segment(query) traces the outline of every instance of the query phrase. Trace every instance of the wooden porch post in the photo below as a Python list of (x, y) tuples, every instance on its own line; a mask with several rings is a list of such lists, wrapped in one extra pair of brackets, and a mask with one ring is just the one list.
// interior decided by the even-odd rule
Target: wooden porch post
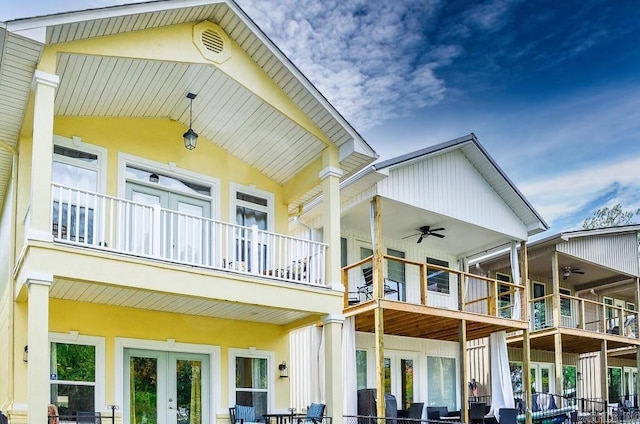
[(376, 387), (377, 417), (385, 417), (386, 412), (385, 403), (384, 342), (384, 323), (383, 310), (379, 305), (379, 301), (383, 296), (383, 269), (382, 246), (381, 207), (381, 201), (379, 196), (374, 196), (371, 203), (371, 215), (373, 227), (372, 235), (374, 252), (373, 255), (373, 288), (374, 298), (377, 303), (374, 315), (376, 358)]
[(607, 343), (606, 339), (601, 340), (600, 363), (600, 386), (601, 394), (602, 398), (605, 403), (605, 408), (604, 413), (607, 414), (606, 408), (608, 404), (608, 368), (607, 347)]
[(459, 323), (460, 358), (460, 378), (462, 387), (461, 390), (462, 397), (461, 402), (461, 422), (468, 422), (469, 391), (468, 386), (469, 379), (468, 364), (467, 339), (467, 324), (466, 320), (460, 320)]
[[(636, 277), (636, 310), (639, 310), (640, 306), (640, 278)], [(640, 347), (636, 345), (636, 367), (640, 372)], [(638, 397), (640, 393), (640, 378), (636, 378), (636, 384), (635, 393)], [(640, 323), (638, 319), (640, 315), (636, 315), (636, 337), (639, 337), (638, 332), (640, 332)]]
[(523, 291), (523, 298), (522, 307), (523, 317), (529, 324), (523, 332), (523, 388), (525, 399), (524, 399), (527, 406), (525, 413), (525, 424), (532, 424), (532, 417), (531, 413), (532, 409), (531, 377), (530, 370), (531, 363), (530, 340), (530, 312), (531, 310), (529, 302), (529, 284), (528, 254), (526, 241), (522, 241), (520, 250), (521, 256), (521, 282), (520, 284), (524, 286)]
[[(563, 366), (562, 343), (562, 336), (559, 332), (559, 330), (555, 330), (558, 331), (554, 336), (554, 355), (555, 373), (555, 377), (556, 393), (562, 395), (563, 393)], [(561, 408), (563, 407), (563, 403), (561, 398), (559, 398), (558, 407)]]

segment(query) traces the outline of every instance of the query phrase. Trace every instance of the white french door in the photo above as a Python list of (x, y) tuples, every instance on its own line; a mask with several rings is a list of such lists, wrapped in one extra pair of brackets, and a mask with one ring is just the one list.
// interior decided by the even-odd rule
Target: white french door
[(124, 412), (123, 419), (126, 424), (209, 424), (210, 408), (209, 356), (200, 354), (183, 353), (130, 349), (125, 349), (124, 362)]
[(161, 237), (157, 234), (152, 234), (154, 229), (152, 224), (153, 210), (147, 207), (158, 205), (163, 209), (178, 212), (165, 214), (161, 219), (164, 226), (164, 237), (155, 241), (160, 245), (160, 255), (173, 260), (202, 263), (202, 253), (207, 250), (204, 243), (211, 242), (205, 239), (205, 223), (200, 218), (209, 218), (211, 214), (211, 202), (190, 196), (140, 184), (128, 182), (126, 186), (126, 195), (128, 199), (146, 206), (134, 206), (130, 212), (127, 242), (134, 252), (146, 254), (151, 254), (153, 250), (154, 237)]
[(554, 365), (549, 363), (535, 363), (531, 365), (530, 371), (531, 373), (532, 386), (536, 393), (555, 393), (555, 380)]

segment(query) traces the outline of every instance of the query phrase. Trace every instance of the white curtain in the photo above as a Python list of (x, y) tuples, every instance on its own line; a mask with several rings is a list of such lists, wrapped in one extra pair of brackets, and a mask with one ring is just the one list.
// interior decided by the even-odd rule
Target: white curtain
[(490, 334), (489, 338), (490, 358), (491, 384), (491, 408), (489, 414), (494, 415), (499, 422), (499, 408), (514, 408), (515, 406), (511, 381), (506, 340), (506, 331), (500, 331)]
[(354, 317), (349, 317), (344, 320), (342, 331), (342, 349), (344, 388), (343, 396), (344, 410), (344, 415), (357, 415), (357, 380), (356, 359), (355, 328)]
[(325, 382), (325, 326), (322, 327), (320, 343), (318, 351), (318, 381), (318, 387), (319, 397), (316, 402), (322, 403), (326, 403)]
[[(520, 279), (520, 273), (518, 257), (517, 246), (516, 242), (512, 240), (511, 245), (510, 258), (512, 274), (512, 282), (519, 285), (521, 284)], [(521, 303), (521, 294), (519, 289), (517, 289), (514, 294), (514, 298), (512, 310), (512, 319), (520, 319), (521, 317), (522, 306)]]

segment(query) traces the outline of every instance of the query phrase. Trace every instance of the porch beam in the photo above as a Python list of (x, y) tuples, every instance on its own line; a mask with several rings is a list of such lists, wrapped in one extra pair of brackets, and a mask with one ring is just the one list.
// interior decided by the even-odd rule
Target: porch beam
[[(524, 287), (523, 292), (522, 312), (524, 321), (530, 324), (530, 316), (531, 309), (529, 303), (529, 282), (528, 251), (526, 241), (522, 241), (520, 251), (521, 283)], [(526, 405), (532, 405), (531, 380), (530, 368), (531, 364), (530, 337), (530, 327), (528, 326), (523, 332), (523, 387)], [(532, 424), (532, 408), (526, 408), (525, 415), (525, 424)]]
[(47, 413), (47, 407), (50, 397), (49, 371), (50, 357), (50, 351), (48, 335), (49, 317), (49, 292), (53, 279), (53, 275), (39, 275), (28, 277), (25, 283), (28, 289), (27, 318), (28, 333), (27, 338), (28, 355), (27, 370), (27, 403), (28, 423), (39, 424), (44, 424), (48, 422)]
[(380, 306), (380, 301), (383, 297), (383, 278), (382, 267), (383, 263), (382, 240), (381, 213), (381, 200), (380, 196), (374, 196), (371, 202), (371, 215), (372, 235), (374, 252), (373, 255), (373, 290), (376, 307), (374, 311), (375, 344), (376, 352), (376, 387), (377, 417), (386, 417), (385, 393), (384, 358), (384, 309)]
[(35, 93), (34, 100), (33, 123), (32, 155), (31, 162), (31, 186), (28, 231), (28, 239), (47, 241), (54, 241), (50, 230), (51, 190), (52, 163), (53, 157), (53, 132), (55, 92), (59, 84), (59, 76), (36, 69), (33, 81), (33, 86)]

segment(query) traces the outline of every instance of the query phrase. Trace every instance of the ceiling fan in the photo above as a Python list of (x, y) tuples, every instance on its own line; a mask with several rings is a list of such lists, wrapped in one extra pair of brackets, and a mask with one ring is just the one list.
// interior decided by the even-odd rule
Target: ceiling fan
[(434, 236), (441, 239), (445, 237), (446, 236), (437, 232), (446, 230), (444, 229), (446, 228), (437, 228), (431, 229), (431, 227), (429, 226), (422, 226), (417, 230), (421, 232), (420, 233), (405, 237), (403, 238), (415, 237), (413, 236), (419, 235), (419, 239), (418, 237), (417, 243), (421, 243), (423, 239), (429, 236)]
[(567, 266), (562, 268), (563, 281), (564, 280), (565, 280), (572, 274), (585, 274), (585, 272), (575, 267)]

